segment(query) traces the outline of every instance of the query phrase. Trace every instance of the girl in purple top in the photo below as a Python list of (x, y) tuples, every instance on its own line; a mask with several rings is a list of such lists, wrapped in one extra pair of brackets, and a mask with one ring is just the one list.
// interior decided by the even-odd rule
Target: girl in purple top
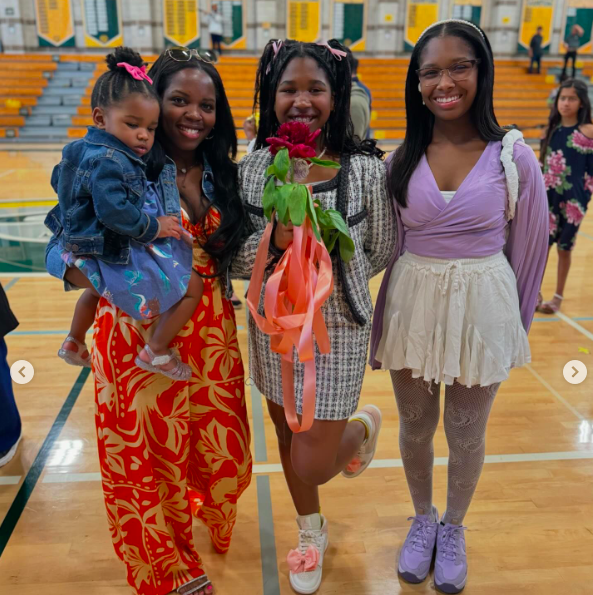
[[(458, 593), (466, 585), (467, 571), (463, 521), (481, 473), (485, 451), (485, 428), (496, 392), (512, 368), (531, 361), (527, 337), (546, 260), (548, 224), (546, 192), (537, 159), (518, 131), (505, 132), (498, 124), (493, 111), (494, 64), (490, 45), (482, 30), (469, 22), (450, 20), (434, 24), (423, 33), (413, 51), (406, 81), (407, 130), (405, 140), (390, 161), (387, 184), (395, 203), (398, 226), (398, 248), (384, 278), (376, 308), (371, 345), (372, 367), (390, 369), (400, 416), (400, 450), (416, 514), (400, 555), (398, 570), (403, 579), (416, 583), (426, 579), (436, 546), (435, 585), (445, 593)], [(433, 438), (439, 419), (439, 395), (441, 382), (445, 384), (444, 426), (449, 448), (447, 509), (441, 518), (432, 500)]]

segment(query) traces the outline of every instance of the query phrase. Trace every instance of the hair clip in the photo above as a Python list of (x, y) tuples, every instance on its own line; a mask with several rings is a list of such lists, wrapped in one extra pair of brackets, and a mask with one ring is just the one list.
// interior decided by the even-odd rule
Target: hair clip
[(469, 21), (458, 19), (448, 19), (436, 22), (428, 26), (421, 34), (418, 39), (418, 42), (423, 37), (425, 33), (436, 26), (448, 23), (455, 23), (462, 24), (470, 26), (476, 30), (481, 36), (485, 41), (485, 36), (482, 30), (477, 26), (473, 23)]
[(117, 66), (125, 68), (128, 73), (136, 80), (145, 80), (152, 85), (153, 83), (152, 79), (146, 74), (146, 66), (144, 65), (140, 67), (133, 66), (126, 62), (117, 63)]
[[(283, 40), (280, 40), (276, 41), (272, 41), (272, 45), (274, 53), (274, 56), (272, 60), (273, 61), (275, 60), (283, 44)], [(267, 67), (266, 71), (266, 75), (268, 75), (271, 69), (271, 62)]]
[(346, 52), (332, 47), (326, 42), (320, 42), (316, 45), (327, 48), (338, 61), (342, 61), (342, 58), (347, 57), (347, 53)]

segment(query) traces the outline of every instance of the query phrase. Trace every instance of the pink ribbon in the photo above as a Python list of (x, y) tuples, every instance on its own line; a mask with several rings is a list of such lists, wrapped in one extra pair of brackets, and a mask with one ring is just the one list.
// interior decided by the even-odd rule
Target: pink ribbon
[[(277, 57), (279, 52), (283, 44), (283, 40), (279, 40), (277, 41), (273, 41), (272, 44), (273, 49), (274, 53), (274, 57), (273, 59), (274, 61)], [(266, 75), (268, 75), (271, 69), (271, 62), (267, 67), (266, 71)]]
[[(273, 226), (271, 222), (267, 225), (258, 248), (247, 295), (247, 305), (254, 320), (260, 330), (270, 336), (271, 351), (281, 354), (281, 369), (285, 414), (288, 426), (293, 433), (306, 432), (312, 427), (314, 420), (316, 396), (316, 375), (314, 342), (316, 342), (320, 353), (326, 354), (331, 352), (330, 339), (321, 308), (331, 294), (334, 286), (331, 259), (324, 243), (315, 237), (310, 220), (307, 216), (302, 225), (293, 227), (293, 240), (284, 253), (265, 285), (264, 298), (264, 317), (258, 312)], [(293, 346), (297, 351), (299, 361), (304, 364), (304, 374), (302, 404), (302, 419), (300, 423), (296, 410), (295, 400), (293, 358)]]
[(321, 43), (317, 43), (317, 45), (327, 48), (338, 61), (339, 61), (343, 60), (341, 59), (347, 57), (347, 53), (341, 50), (336, 49), (332, 47), (326, 42), (319, 42)]
[(319, 551), (314, 545), (309, 545), (304, 555), (297, 550), (291, 550), (287, 557), (287, 561), (289, 569), (293, 574), (298, 574), (304, 572), (310, 572), (315, 570), (318, 564), (320, 555)]
[(146, 73), (146, 66), (133, 66), (125, 62), (121, 62), (116, 64), (118, 65), (116, 66), (125, 68), (128, 73), (136, 80), (146, 80), (149, 84), (153, 85), (153, 81)]

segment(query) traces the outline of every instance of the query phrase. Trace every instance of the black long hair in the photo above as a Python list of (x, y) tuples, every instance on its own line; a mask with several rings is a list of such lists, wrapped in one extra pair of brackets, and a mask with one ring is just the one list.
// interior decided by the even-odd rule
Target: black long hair
[(127, 63), (131, 66), (141, 67), (146, 65), (140, 54), (130, 48), (119, 46), (111, 53), (107, 55), (105, 60), (109, 70), (102, 74), (95, 83), (91, 96), (91, 109), (98, 107), (107, 108), (111, 105), (119, 103), (132, 94), (139, 94), (160, 103), (160, 100), (153, 88), (145, 79), (139, 80), (132, 77), (124, 67), (117, 66), (118, 63)]
[[(254, 102), (254, 112), (259, 109), (260, 119), (255, 148), (260, 149), (267, 146), (266, 139), (275, 135), (280, 124), (275, 114), (275, 103), (276, 91), (283, 73), (290, 62), (296, 58), (312, 58), (326, 73), (334, 99), (334, 107), (323, 130), (325, 145), (333, 154), (364, 154), (382, 157), (385, 153), (377, 148), (374, 140), (359, 141), (354, 135), (354, 130), (350, 115), (350, 102), (352, 82), (350, 66), (347, 58), (337, 59), (326, 46), (289, 40), (282, 41), (277, 56), (273, 44), (278, 44), (281, 40), (270, 40), (266, 46), (260, 59), (256, 77), (256, 84)], [(328, 43), (330, 47), (345, 52), (346, 48), (333, 38)]]
[(483, 141), (494, 141), (501, 140), (505, 134), (505, 130), (500, 127), (495, 116), (493, 107), (494, 63), (492, 50), (489, 42), (482, 30), (475, 26), (458, 21), (446, 21), (432, 27), (421, 36), (412, 53), (406, 80), (405, 97), (407, 125), (405, 139), (395, 154), (388, 169), (387, 178), (388, 190), (401, 207), (406, 207), (409, 181), (425, 152), (432, 140), (435, 118), (432, 113), (422, 102), (417, 71), (420, 67), (420, 59), (423, 51), (429, 42), (436, 37), (456, 36), (465, 41), (475, 52), (475, 57), (479, 60), (477, 93), (470, 111), (471, 119)]
[[(222, 274), (228, 267), (235, 251), (239, 248), (245, 233), (245, 215), (238, 191), (237, 167), (234, 160), (237, 152), (237, 139), (235, 125), (226, 93), (220, 75), (214, 66), (194, 58), (186, 62), (178, 62), (170, 58), (165, 50), (159, 57), (149, 71), (156, 93), (162, 98), (173, 76), (184, 69), (191, 68), (203, 71), (213, 82), (216, 94), (216, 123), (212, 138), (203, 140), (196, 150), (196, 162), (203, 162), (205, 156), (212, 169), (214, 180), (215, 198), (208, 208), (216, 207), (221, 214), (221, 224), (202, 246), (205, 251), (217, 261), (217, 275)], [(163, 129), (160, 124), (156, 132), (156, 142), (148, 157), (147, 175), (153, 179), (157, 178), (165, 164)]]
[(562, 82), (559, 88), (550, 113), (548, 125), (546, 133), (541, 142), (540, 149), (540, 162), (545, 164), (546, 153), (552, 136), (555, 131), (561, 122), (561, 116), (558, 110), (558, 103), (562, 89), (574, 88), (581, 103), (580, 107), (577, 114), (577, 125), (592, 124), (591, 107), (587, 85), (581, 80), (569, 78)]

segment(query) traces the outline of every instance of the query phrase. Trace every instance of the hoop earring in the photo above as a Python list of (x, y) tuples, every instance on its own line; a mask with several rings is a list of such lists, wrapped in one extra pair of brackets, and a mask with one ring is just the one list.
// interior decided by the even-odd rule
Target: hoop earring
[(214, 137), (214, 127), (211, 131), (211, 135), (206, 137), (205, 136), (205, 140), (212, 140)]
[[(418, 90), (421, 95), (421, 83), (419, 83), (418, 86)], [(426, 105), (424, 99), (422, 99), (422, 104), (425, 105)]]

